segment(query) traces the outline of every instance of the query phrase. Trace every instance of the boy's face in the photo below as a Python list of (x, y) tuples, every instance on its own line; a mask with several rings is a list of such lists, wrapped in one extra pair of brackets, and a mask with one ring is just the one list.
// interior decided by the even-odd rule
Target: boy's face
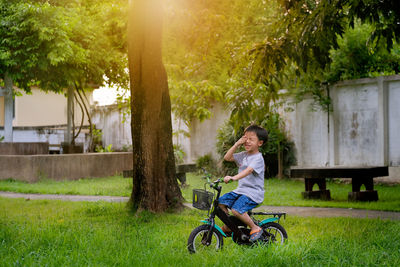
[(245, 132), (244, 137), (245, 135), (246, 140), (244, 144), (245, 149), (249, 154), (256, 153), (259, 151), (259, 147), (262, 146), (263, 143), (264, 142), (259, 140), (255, 132)]

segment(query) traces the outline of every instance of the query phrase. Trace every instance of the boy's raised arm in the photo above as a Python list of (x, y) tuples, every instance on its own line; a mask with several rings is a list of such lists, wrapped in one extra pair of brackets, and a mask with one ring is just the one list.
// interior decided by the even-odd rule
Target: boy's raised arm
[(234, 159), (233, 155), (238, 147), (246, 142), (247, 138), (244, 136), (242, 136), (227, 152), (224, 157), (224, 160), (229, 161), (234, 161)]

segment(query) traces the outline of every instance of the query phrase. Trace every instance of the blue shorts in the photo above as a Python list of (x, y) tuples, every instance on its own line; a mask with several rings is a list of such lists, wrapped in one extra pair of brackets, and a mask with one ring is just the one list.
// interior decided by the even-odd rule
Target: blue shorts
[(237, 194), (233, 192), (230, 192), (223, 195), (223, 196), (219, 198), (219, 203), (224, 205), (231, 209), (235, 210), (241, 214), (242, 214), (254, 208), (259, 204), (255, 202), (248, 197), (244, 195)]

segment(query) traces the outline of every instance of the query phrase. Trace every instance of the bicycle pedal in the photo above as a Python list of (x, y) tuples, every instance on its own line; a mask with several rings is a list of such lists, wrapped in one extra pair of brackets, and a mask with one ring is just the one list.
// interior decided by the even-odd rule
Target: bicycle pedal
[(243, 234), (241, 237), (242, 241), (248, 241), (250, 237), (247, 235)]

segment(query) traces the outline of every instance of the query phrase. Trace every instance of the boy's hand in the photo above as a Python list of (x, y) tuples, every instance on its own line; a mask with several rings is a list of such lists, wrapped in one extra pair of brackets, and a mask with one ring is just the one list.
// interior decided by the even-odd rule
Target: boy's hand
[(227, 184), (232, 181), (234, 180), (232, 176), (225, 176), (224, 178), (224, 182)]
[(246, 136), (242, 136), (236, 143), (236, 145), (240, 146), (240, 145), (244, 144), (247, 140), (247, 137)]

